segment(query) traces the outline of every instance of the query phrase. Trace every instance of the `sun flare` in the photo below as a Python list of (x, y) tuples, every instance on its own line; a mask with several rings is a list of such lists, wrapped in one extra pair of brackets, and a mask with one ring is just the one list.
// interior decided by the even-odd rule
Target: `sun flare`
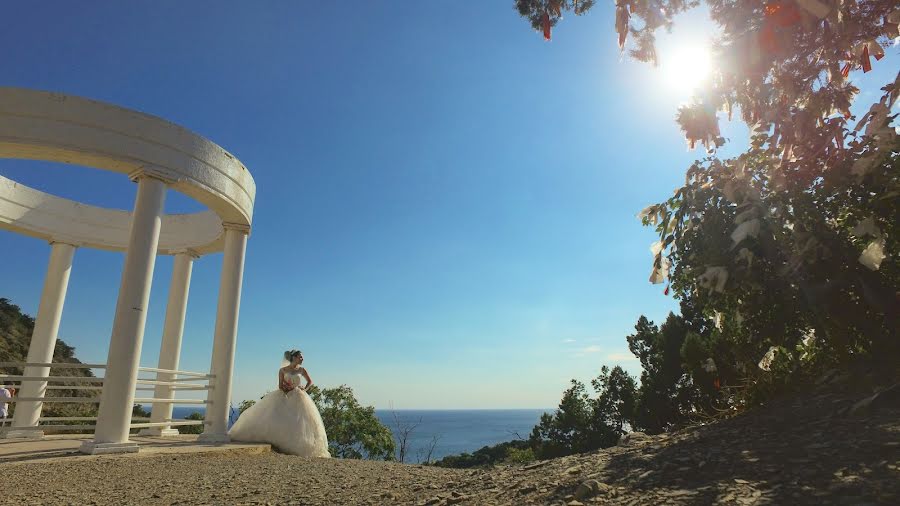
[(661, 63), (662, 76), (665, 80), (665, 85), (673, 91), (680, 94), (689, 94), (694, 91), (707, 81), (712, 69), (712, 63), (709, 48), (699, 45), (689, 46), (685, 45), (673, 49), (669, 55), (663, 55)]

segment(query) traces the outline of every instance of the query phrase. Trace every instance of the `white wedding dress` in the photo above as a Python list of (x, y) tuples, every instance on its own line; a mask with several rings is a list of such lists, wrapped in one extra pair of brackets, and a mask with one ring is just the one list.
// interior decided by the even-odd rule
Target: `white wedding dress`
[[(279, 389), (265, 395), (262, 399), (242, 413), (229, 432), (230, 438), (235, 441), (269, 443), (279, 451), (284, 453), (307, 457), (330, 457), (326, 432), (319, 412), (314, 402), (305, 391), (296, 388), (287, 393)], [(295, 387), (300, 385), (300, 372), (286, 371), (283, 377)]]

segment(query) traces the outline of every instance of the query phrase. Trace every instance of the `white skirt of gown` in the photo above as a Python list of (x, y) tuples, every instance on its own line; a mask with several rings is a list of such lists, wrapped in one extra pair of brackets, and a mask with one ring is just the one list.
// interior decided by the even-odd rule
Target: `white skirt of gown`
[(229, 432), (230, 438), (235, 441), (269, 443), (281, 452), (306, 457), (330, 457), (326, 432), (319, 412), (313, 400), (305, 391), (296, 388), (288, 393), (278, 390), (269, 393), (241, 414)]

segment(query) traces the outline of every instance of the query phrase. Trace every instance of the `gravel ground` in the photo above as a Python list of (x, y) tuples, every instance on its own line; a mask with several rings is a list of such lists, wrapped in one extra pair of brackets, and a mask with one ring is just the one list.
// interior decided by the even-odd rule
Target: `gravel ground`
[(0, 495), (0, 504), (18, 505), (111, 504), (173, 505), (214, 504), (415, 504), (419, 505), (492, 504), (622, 504), (795, 504), (900, 505), (900, 386), (873, 397), (835, 393), (809, 396), (799, 401), (786, 401), (729, 420), (662, 436), (632, 435), (615, 448), (517, 467), (501, 467), (485, 470), (458, 470), (391, 463), (326, 459), (308, 459), (272, 453), (254, 455), (216, 454), (109, 456), (75, 461), (25, 462), (0, 465), (7, 486)]

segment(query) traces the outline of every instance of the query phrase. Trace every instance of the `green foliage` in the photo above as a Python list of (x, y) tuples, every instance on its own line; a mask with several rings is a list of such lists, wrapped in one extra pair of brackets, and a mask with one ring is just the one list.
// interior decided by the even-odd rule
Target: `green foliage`
[(637, 396), (635, 379), (618, 366), (611, 368), (603, 366), (599, 376), (590, 382), (597, 397), (592, 398), (583, 383), (573, 380), (570, 388), (565, 391), (557, 410), (553, 413), (544, 413), (541, 417), (539, 424), (534, 427), (528, 440), (516, 440), (484, 447), (471, 454), (467, 453), (445, 457), (434, 464), (443, 467), (465, 468), (490, 466), (501, 463), (522, 464), (538, 459), (546, 459), (589, 451), (614, 445), (633, 422)]
[(592, 426), (596, 430), (601, 429), (602, 439), (596, 443), (601, 447), (610, 441), (617, 442), (620, 435), (624, 434), (633, 417), (636, 406), (636, 386), (635, 379), (618, 366), (611, 369), (605, 366), (601, 368), (601, 374), (592, 381), (593, 388), (599, 395), (594, 401), (592, 416)]
[(244, 414), (242, 413), (254, 405), (257, 402), (251, 399), (249, 400), (245, 400), (240, 403), (238, 408), (239, 412), (239, 414)]
[(581, 15), (589, 10), (595, 2), (594, 0), (516, 0), (515, 5), (516, 9), (520, 15), (528, 19), (534, 29), (539, 31), (543, 30), (543, 26), (545, 15), (547, 20), (551, 26), (555, 26), (559, 20), (562, 20), (562, 11), (571, 11), (577, 15)]
[[(18, 306), (13, 304), (7, 298), (0, 298), (0, 355), (2, 361), (19, 362), (26, 362), (28, 350), (35, 322), (31, 316), (24, 314)], [(45, 403), (42, 416), (75, 417), (97, 416), (97, 404)], [(75, 356), (75, 348), (68, 345), (61, 339), (56, 342), (52, 362), (57, 363), (81, 363)], [(93, 397), (99, 394), (99, 390), (60, 389), (46, 391), (47, 397)], [(53, 368), (50, 372), (50, 376), (94, 377), (93, 373), (88, 369), (61, 369)], [(0, 373), (11, 374), (22, 374), (22, 368), (0, 368)], [(53, 385), (84, 385), (83, 383), (67, 382), (54, 382)], [(15, 410), (15, 404), (11, 404), (11, 411)]]
[(5, 298), (0, 298), (0, 337), (0, 356), (7, 357), (11, 361), (23, 361), (27, 355), (29, 341), (34, 325), (34, 319), (21, 312), (20, 308)]
[(342, 385), (335, 388), (327, 388), (311, 387), (308, 392), (317, 406), (322, 417), (328, 437), (330, 451), (332, 456), (344, 458), (383, 460), (393, 460), (395, 448), (394, 438), (389, 428), (383, 425), (376, 416), (373, 406), (364, 407), (360, 405), (349, 386)]
[(511, 447), (507, 449), (506, 457), (504, 460), (505, 463), (514, 464), (527, 464), (535, 460), (536, 458), (535, 454), (532, 448), (519, 448)]
[(152, 412), (145, 410), (141, 404), (134, 404), (132, 412), (132, 418), (149, 418)]
[(519, 463), (518, 461), (526, 459), (533, 460), (535, 455), (528, 441), (520, 440), (515, 440), (491, 446), (485, 446), (472, 453), (463, 453), (459, 455), (447, 456), (437, 461), (432, 464), (439, 467), (456, 468), (469, 468), (490, 466), (504, 462)]
[[(144, 409), (142, 405), (138, 404), (134, 404), (132, 411), (132, 418), (149, 418), (151, 414), (150, 412)], [(130, 432), (131, 434), (135, 434), (139, 433), (140, 429), (131, 429)]]
[(627, 337), (629, 348), (640, 361), (643, 369), (640, 380), (640, 386), (637, 390), (631, 426), (649, 433), (657, 433), (662, 432), (683, 421), (685, 412), (689, 412), (690, 383), (682, 367), (681, 351), (687, 337), (687, 328), (685, 320), (671, 313), (665, 323), (659, 328), (642, 315), (635, 326), (635, 333)]
[[(201, 434), (204, 429), (204, 425), (187, 425), (185, 426), (178, 426), (179, 433), (184, 434)], [(198, 412), (194, 412), (183, 418), (186, 420), (204, 420), (204, 415)]]
[(589, 451), (614, 445), (621, 435), (625, 433), (629, 422), (633, 417), (635, 407), (636, 391), (635, 381), (619, 366), (610, 369), (604, 365), (598, 378), (591, 382), (597, 397), (592, 399), (587, 393), (585, 385), (572, 379), (572, 386), (565, 391), (556, 412), (543, 414), (538, 425), (534, 427), (529, 442), (537, 457), (543, 459)]
[[(676, 117), (690, 148), (703, 144), (709, 155), (688, 167), (684, 184), (671, 198), (645, 208), (638, 217), (658, 232), (650, 281), (670, 284), (673, 295), (681, 301), (682, 317), (671, 315), (659, 329), (642, 318), (628, 344), (644, 367), (633, 425), (652, 433), (667, 430), (694, 416), (761, 402), (826, 369), (861, 363), (882, 374), (894, 373), (900, 348), (900, 266), (896, 260), (900, 245), (900, 138), (895, 131), (894, 107), (900, 93), (900, 73), (885, 84), (882, 94), (861, 94), (847, 74), (880, 63), (872, 60), (897, 36), (896, 0), (869, 0), (849, 3), (799, 4), (792, 2), (705, 0), (712, 22), (717, 25), (712, 76)], [(670, 28), (678, 14), (701, 4), (690, 0), (617, 0), (614, 5), (620, 48), (633, 41), (629, 54), (639, 61), (656, 62), (655, 35), (660, 28)], [(546, 0), (516, 0), (516, 9), (536, 29), (547, 31), (567, 10), (582, 15), (593, 3)], [(719, 134), (719, 111), (731, 117), (734, 110), (753, 131), (744, 153), (730, 160), (717, 157), (716, 150), (728, 141)], [(857, 119), (849, 109), (860, 98), (869, 99), (868, 112)], [(571, 426), (581, 414), (568, 405), (559, 420)], [(582, 394), (573, 390), (563, 402), (577, 405)], [(560, 433), (563, 448), (580, 436)]]

